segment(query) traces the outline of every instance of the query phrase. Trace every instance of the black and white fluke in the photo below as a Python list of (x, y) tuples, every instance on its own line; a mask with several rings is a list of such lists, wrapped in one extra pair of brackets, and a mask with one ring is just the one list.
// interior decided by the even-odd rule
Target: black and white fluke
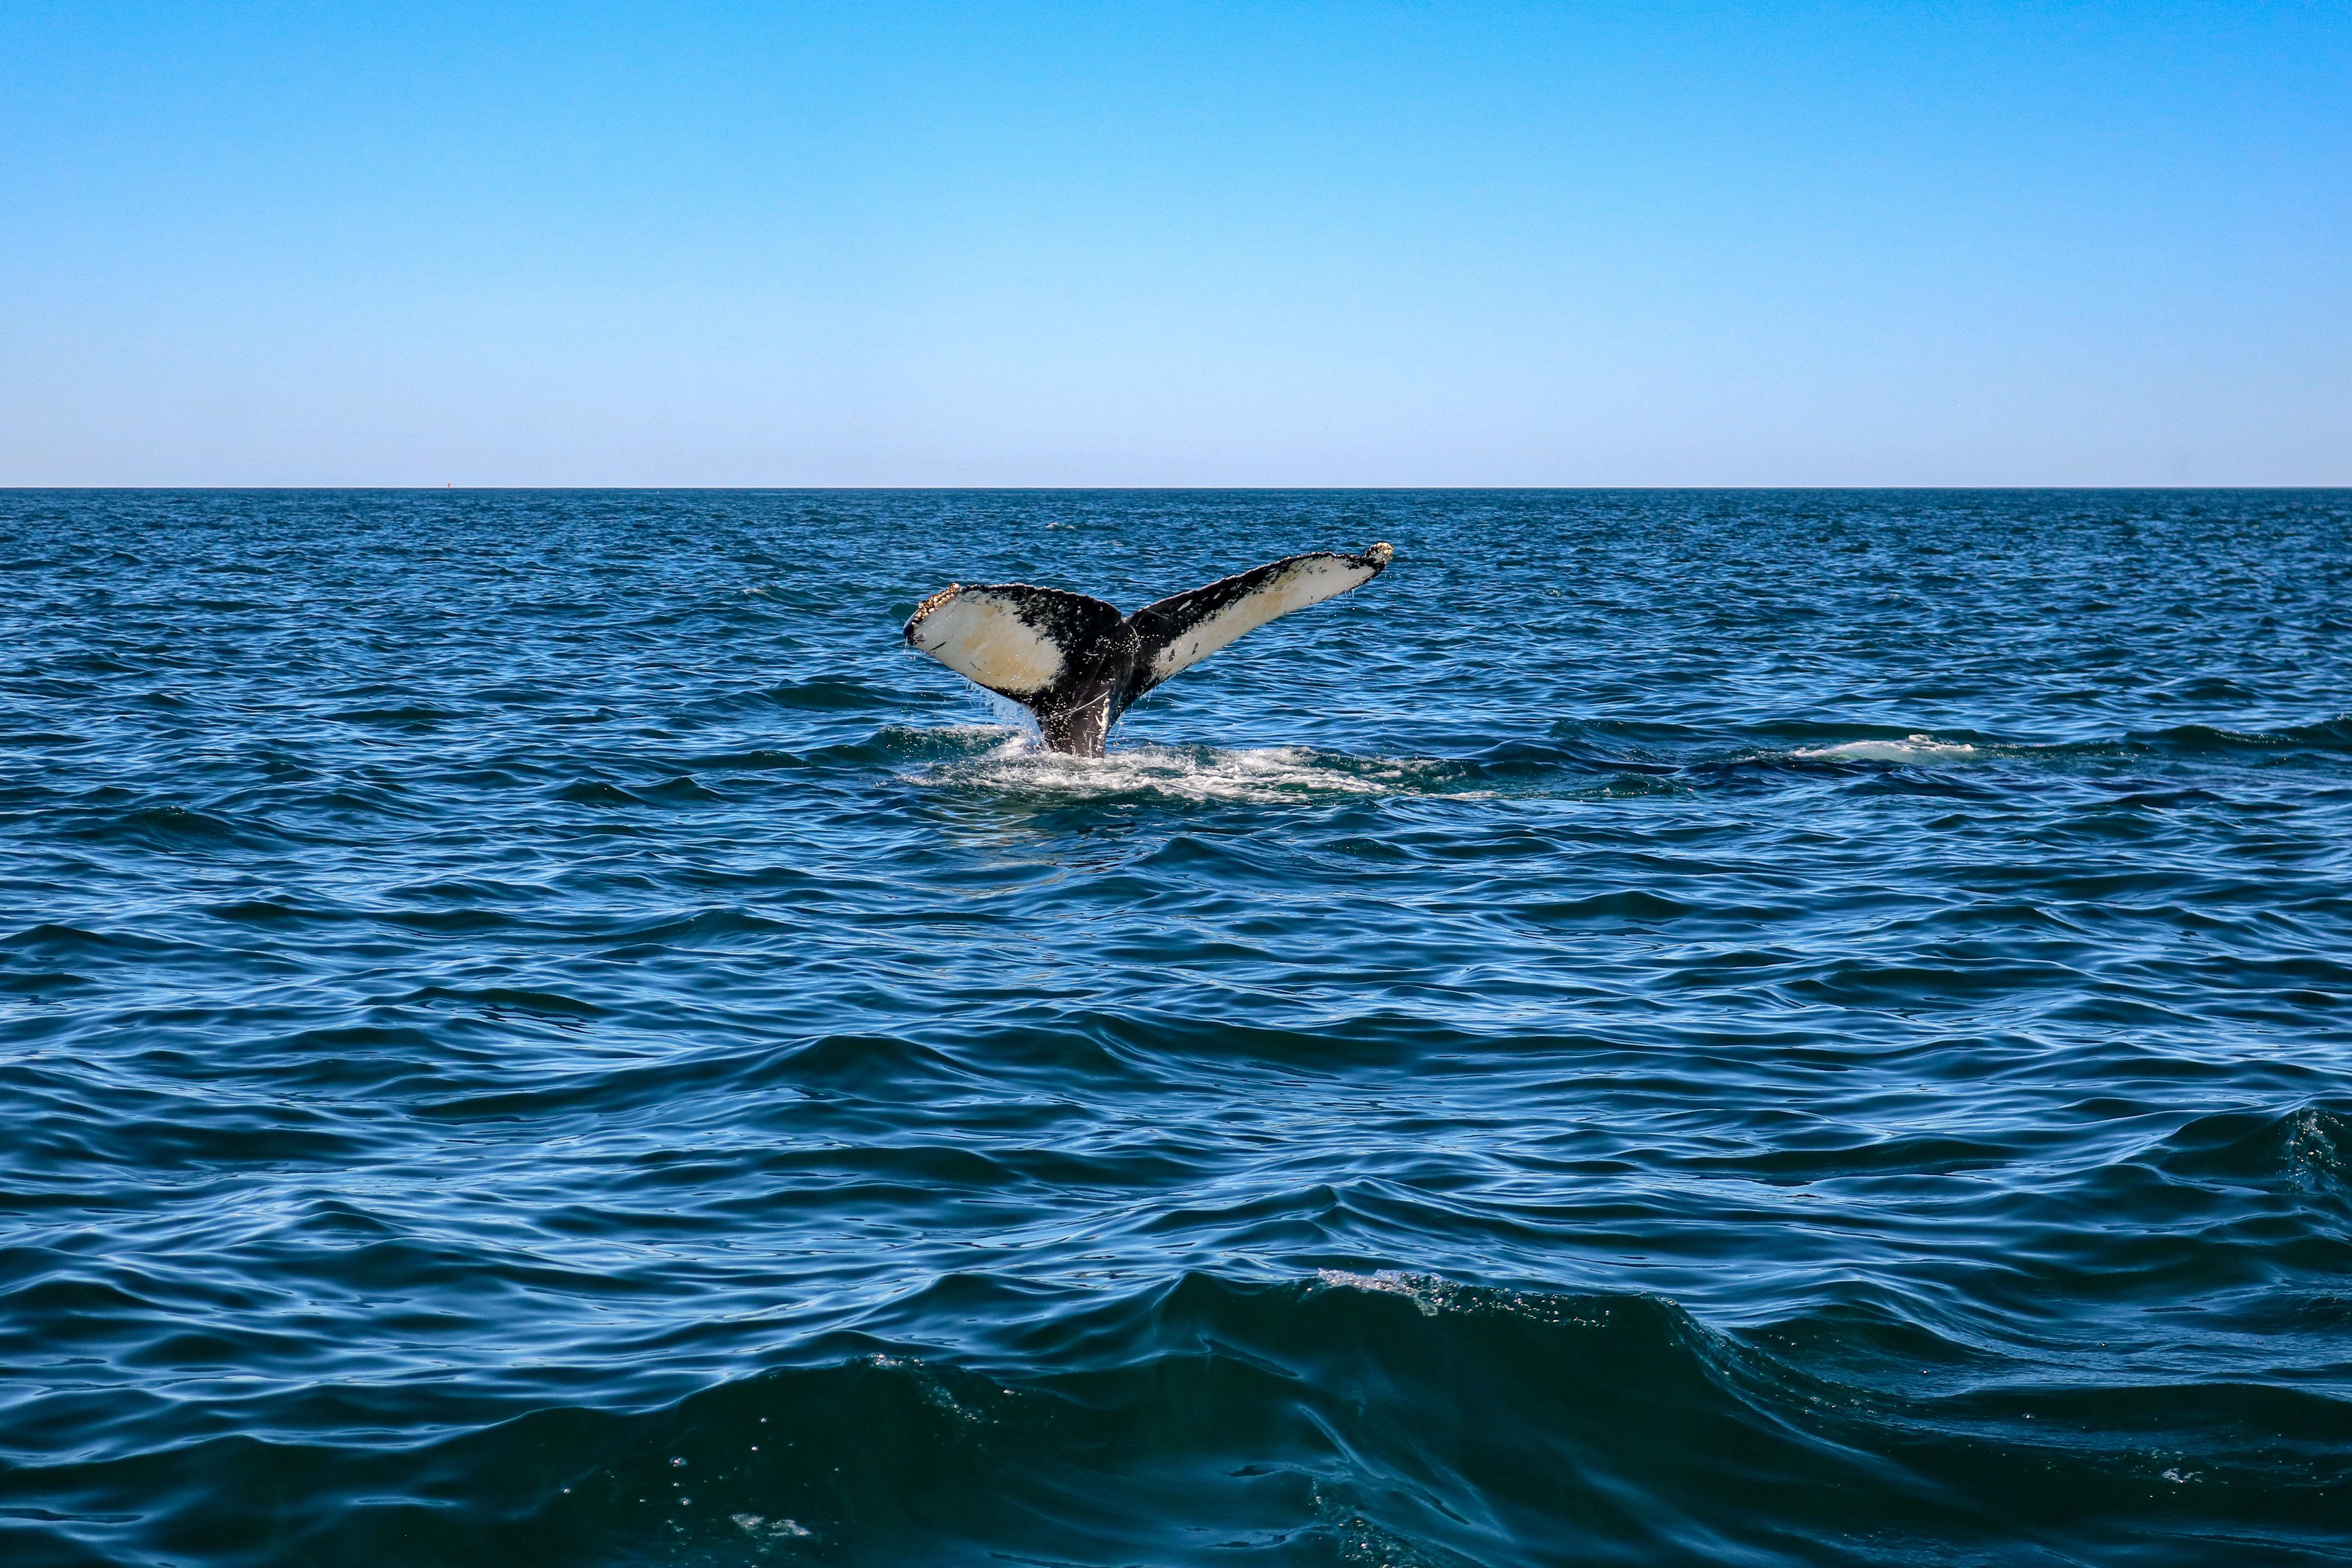
[(1380, 542), (1358, 555), (1320, 552), (1291, 556), (1164, 599), (1124, 616), (1109, 603), (1086, 595), (1022, 584), (952, 585), (925, 600), (904, 627), (907, 642), (981, 686), (1021, 703), (1034, 714), (1050, 750), (1083, 756), (1101, 756), (1109, 727), (1127, 708), (1153, 688), (1267, 621), (1357, 587), (1381, 574), (1394, 556), (1391, 545)]

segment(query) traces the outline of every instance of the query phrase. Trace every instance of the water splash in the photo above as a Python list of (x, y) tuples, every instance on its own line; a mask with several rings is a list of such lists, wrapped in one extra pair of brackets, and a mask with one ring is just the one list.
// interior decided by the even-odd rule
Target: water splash
[[(1122, 799), (1265, 804), (1426, 793), (1448, 781), (1449, 765), (1436, 761), (1351, 757), (1297, 746), (1244, 749), (1139, 744), (1115, 748), (1100, 758), (1082, 758), (1044, 750), (1015, 731), (1007, 732), (1002, 742), (979, 756), (930, 765), (903, 776), (927, 787), (977, 791), (1030, 799), (1070, 803)], [(1448, 791), (1476, 799), (1486, 792)]]
[(1795, 750), (1789, 754), (1801, 759), (1888, 763), (1901, 764), (1948, 762), (1977, 756), (1979, 749), (1971, 743), (1938, 742), (1927, 733), (1913, 733), (1901, 740), (1863, 740)]

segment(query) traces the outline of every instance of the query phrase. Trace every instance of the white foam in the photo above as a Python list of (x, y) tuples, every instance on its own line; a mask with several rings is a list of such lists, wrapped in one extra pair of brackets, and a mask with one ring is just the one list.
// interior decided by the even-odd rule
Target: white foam
[(809, 1538), (815, 1532), (789, 1518), (768, 1519), (759, 1514), (740, 1512), (730, 1515), (731, 1521), (748, 1534), (758, 1536)]
[(1408, 1274), (1386, 1268), (1369, 1275), (1333, 1268), (1318, 1270), (1318, 1278), (1324, 1286), (1401, 1296), (1412, 1301), (1424, 1316), (1435, 1316), (1443, 1310), (1446, 1282), (1433, 1276)]
[(905, 776), (914, 783), (1081, 800), (1142, 794), (1191, 801), (1276, 802), (1331, 795), (1373, 796), (1413, 790), (1415, 775), (1433, 765), (1428, 763), (1336, 757), (1298, 747), (1230, 750), (1141, 745), (1118, 748), (1102, 758), (1083, 758), (1040, 750), (1017, 733), (981, 756), (933, 764)]
[(1902, 763), (1940, 760), (1951, 760), (1974, 755), (1978, 748), (1968, 743), (1937, 742), (1929, 735), (1914, 733), (1903, 741), (1873, 740), (1846, 742), (1818, 748), (1800, 748), (1789, 753), (1796, 758), (1880, 762)]

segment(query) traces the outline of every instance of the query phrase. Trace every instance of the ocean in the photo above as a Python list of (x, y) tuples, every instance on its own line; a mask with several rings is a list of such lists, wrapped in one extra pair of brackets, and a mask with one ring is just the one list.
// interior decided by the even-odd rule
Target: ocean
[[(2306, 1564), (2352, 1556), (2352, 491), (16, 491), (0, 505), (0, 1563), (32, 1565), (1178, 1564)], [(1034, 581), (1137, 605), (1286, 553), (1396, 545), (1377, 582), (1264, 628), (1150, 695), (1093, 762), (1040, 753), (1012, 709), (902, 646), (900, 622), (950, 582)]]

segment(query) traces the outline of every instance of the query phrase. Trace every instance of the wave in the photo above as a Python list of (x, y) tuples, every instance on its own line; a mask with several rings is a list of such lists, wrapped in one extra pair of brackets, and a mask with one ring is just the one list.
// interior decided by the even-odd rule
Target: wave
[[(2338, 1543), (2341, 1445), (2352, 1439), (2352, 1405), (2309, 1389), (2241, 1382), (2135, 1387), (2002, 1383), (1982, 1357), (1946, 1346), (1947, 1390), (1898, 1392), (1771, 1346), (1925, 1331), (1849, 1318), (1741, 1336), (1714, 1331), (1654, 1295), (1548, 1293), (1332, 1267), (1312, 1280), (1266, 1284), (1194, 1273), (1126, 1296), (1045, 1303), (1002, 1280), (949, 1276), (908, 1307), (944, 1318), (1013, 1310), (996, 1358), (836, 1333), (771, 1368), (646, 1409), (548, 1405), (411, 1450), (222, 1436), (121, 1460), (21, 1468), (0, 1479), (0, 1508), (43, 1497), (49, 1531), (97, 1552), (148, 1542), (203, 1542), (215, 1563), (509, 1561), (533, 1563), (1376, 1563), (1413, 1565), (1664, 1563), (1979, 1562), (2120, 1556), (2147, 1563), (2324, 1561)], [(268, 1505), (292, 1474), (319, 1505), (290, 1518)]]
[(2310, 751), (2338, 753), (2352, 752), (2352, 713), (2275, 731), (2234, 731), (2201, 724), (2179, 726), (2150, 731), (2134, 731), (2127, 737), (2128, 742), (2169, 754), (2185, 756), (2219, 755), (2250, 752)]
[(90, 813), (64, 829), (67, 837), (94, 844), (118, 844), (194, 857), (223, 855), (230, 851), (250, 852), (279, 850), (302, 841), (302, 837), (269, 822), (249, 817), (236, 818), (176, 805), (160, 805), (111, 814)]
[(2200, 1118), (2182, 1127), (2148, 1157), (2148, 1163), (2168, 1174), (2196, 1180), (2271, 1187), (2282, 1182), (2309, 1191), (2352, 1189), (2352, 1115), (2326, 1105), (2306, 1105), (2280, 1115), (2236, 1111)]

